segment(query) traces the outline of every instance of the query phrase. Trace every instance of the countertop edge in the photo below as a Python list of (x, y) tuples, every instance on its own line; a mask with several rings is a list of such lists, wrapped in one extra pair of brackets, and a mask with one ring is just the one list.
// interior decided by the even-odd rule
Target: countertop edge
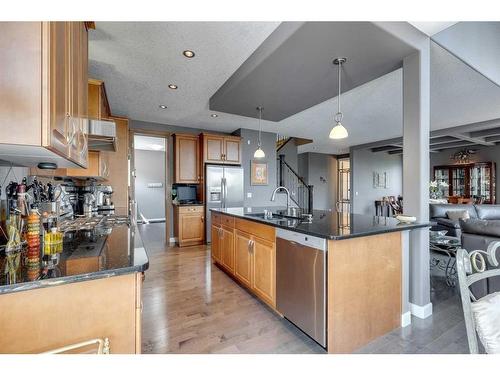
[(224, 212), (217, 208), (209, 208), (210, 211), (246, 220), (248, 220), (281, 229), (293, 231), (299, 233), (313, 235), (317, 237), (323, 238), (327, 240), (335, 240), (337, 241), (368, 236), (394, 232), (404, 231), (428, 227), (432, 227), (430, 223), (402, 224), (401, 227), (397, 227), (387, 228), (376, 231), (344, 235), (339, 236), (333, 235), (327, 236), (316, 233), (310, 232), (292, 227), (285, 228), (272, 222), (262, 220), (256, 217), (248, 216), (244, 216), (237, 214), (228, 212)]
[(137, 226), (134, 226), (134, 236), (140, 240), (140, 246), (134, 247), (134, 257), (136, 252), (140, 252), (138, 255), (145, 258), (145, 261), (140, 264), (136, 265), (108, 270), (99, 271), (83, 274), (67, 276), (63, 276), (55, 278), (43, 279), (14, 284), (0, 285), (0, 295), (10, 294), (25, 291), (50, 287), (74, 283), (119, 276), (127, 274), (137, 273), (146, 271), (149, 267), (149, 258)]

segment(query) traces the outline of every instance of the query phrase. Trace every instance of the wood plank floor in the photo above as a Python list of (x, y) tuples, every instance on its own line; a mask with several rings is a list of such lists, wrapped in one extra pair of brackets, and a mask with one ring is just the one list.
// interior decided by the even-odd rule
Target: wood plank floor
[[(321, 347), (285, 319), (281, 318), (241, 287), (211, 262), (209, 246), (199, 246), (184, 248), (170, 247), (165, 243), (164, 224), (150, 224), (139, 227), (150, 259), (150, 267), (146, 274), (143, 293), (143, 316), (142, 347), (143, 353), (326, 353)], [(432, 298), (434, 306), (434, 315), (424, 320), (413, 318), (413, 325), (393, 331), (362, 348), (357, 353), (468, 353), (460, 300), (456, 289), (448, 288), (440, 278), (435, 278)]]

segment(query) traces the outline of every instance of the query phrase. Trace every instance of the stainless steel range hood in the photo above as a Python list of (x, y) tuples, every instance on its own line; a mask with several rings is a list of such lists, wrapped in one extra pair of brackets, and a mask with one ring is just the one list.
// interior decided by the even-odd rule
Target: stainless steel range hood
[(102, 120), (89, 120), (88, 131), (88, 150), (103, 151), (116, 151), (116, 125), (114, 121)]

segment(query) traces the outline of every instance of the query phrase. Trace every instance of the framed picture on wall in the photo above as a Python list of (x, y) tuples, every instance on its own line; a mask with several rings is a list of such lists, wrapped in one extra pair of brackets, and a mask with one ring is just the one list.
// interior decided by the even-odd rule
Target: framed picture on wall
[(253, 161), (252, 159), (251, 164), (251, 185), (268, 185), (268, 166), (267, 162)]

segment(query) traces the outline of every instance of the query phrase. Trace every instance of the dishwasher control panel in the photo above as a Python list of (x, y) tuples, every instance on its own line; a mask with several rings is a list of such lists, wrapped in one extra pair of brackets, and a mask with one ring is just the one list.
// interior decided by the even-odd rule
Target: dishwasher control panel
[(327, 243), (326, 239), (313, 236), (292, 231), (282, 229), (278, 228), (276, 231), (276, 237), (295, 242), (301, 245), (311, 247), (320, 250), (326, 251), (327, 247)]

